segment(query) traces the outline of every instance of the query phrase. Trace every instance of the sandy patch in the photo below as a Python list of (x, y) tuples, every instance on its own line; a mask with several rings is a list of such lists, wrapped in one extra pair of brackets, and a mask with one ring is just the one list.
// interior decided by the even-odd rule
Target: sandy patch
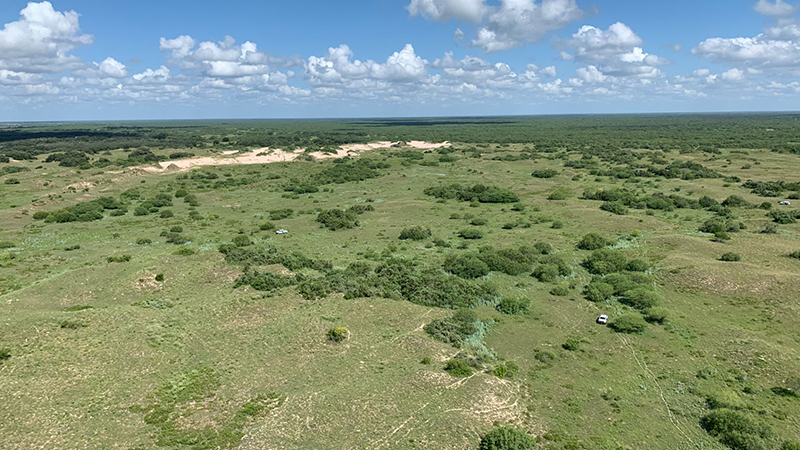
[(92, 188), (96, 186), (93, 183), (89, 182), (80, 182), (72, 184), (71, 184), (66, 187), (69, 188), (73, 188), (77, 190), (82, 190), (86, 188)]
[[(151, 173), (159, 173), (167, 171), (181, 171), (190, 169), (194, 167), (249, 164), (263, 164), (293, 161), (306, 154), (304, 149), (299, 149), (289, 152), (280, 149), (261, 148), (243, 153), (237, 151), (224, 151), (222, 157), (200, 157), (159, 162), (158, 165), (132, 168), (131, 171), (139, 170)], [(383, 148), (391, 148), (397, 145), (397, 148), (411, 148), (428, 150), (451, 146), (451, 142), (433, 143), (421, 141), (412, 141), (405, 143), (385, 141), (366, 144), (353, 144), (343, 145), (334, 153), (313, 152), (309, 154), (319, 160), (356, 156), (363, 152)]]

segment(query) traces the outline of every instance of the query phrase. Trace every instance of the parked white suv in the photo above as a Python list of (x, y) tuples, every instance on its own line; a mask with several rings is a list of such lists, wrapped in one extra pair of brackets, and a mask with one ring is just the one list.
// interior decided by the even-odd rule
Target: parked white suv
[(599, 324), (603, 325), (607, 324), (608, 318), (608, 316), (604, 314), (603, 314), (599, 316), (596, 322)]

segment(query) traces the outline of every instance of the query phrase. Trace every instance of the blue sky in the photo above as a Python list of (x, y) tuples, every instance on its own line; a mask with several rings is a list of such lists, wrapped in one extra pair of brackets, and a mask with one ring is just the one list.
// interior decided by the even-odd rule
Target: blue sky
[(140, 0), (136, 1), (54, 0), (50, 2), (2, 1), (0, 11), (0, 121), (210, 118), (334, 117), (793, 110), (800, 96), (800, 24), (797, 5), (783, 0), (734, 1), (530, 0), (467, 0), (235, 1)]

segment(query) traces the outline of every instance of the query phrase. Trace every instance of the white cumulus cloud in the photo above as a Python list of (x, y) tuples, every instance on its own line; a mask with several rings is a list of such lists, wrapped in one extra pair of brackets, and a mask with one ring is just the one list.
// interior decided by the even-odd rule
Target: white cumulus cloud
[(429, 20), (440, 21), (446, 21), (454, 18), (474, 22), (480, 22), (484, 16), (487, 10), (484, 0), (412, 0), (410, 4), (406, 7), (411, 16), (421, 16)]
[(481, 48), (487, 52), (495, 52), (523, 46), (526, 44), (538, 42), (551, 31), (562, 29), (572, 22), (581, 19), (584, 15), (584, 11), (579, 8), (575, 0), (543, 0), (539, 2), (535, 0), (500, 0), (500, 5), (491, 9), (485, 25), (479, 28), (476, 39), (471, 40), (473, 45)]

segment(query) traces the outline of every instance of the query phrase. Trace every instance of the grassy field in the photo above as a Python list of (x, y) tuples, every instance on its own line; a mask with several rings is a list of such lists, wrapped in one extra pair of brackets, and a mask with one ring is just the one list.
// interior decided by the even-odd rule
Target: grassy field
[[(767, 129), (756, 119), (741, 118), (745, 148), (662, 150), (617, 145), (602, 150), (602, 139), (616, 119), (596, 119), (600, 144), (537, 149), (537, 125), (524, 142), (499, 144), (504, 139), (462, 141), (469, 123), (453, 123), (435, 133), (406, 124), (384, 131), (383, 138), (452, 140), (452, 150), (426, 151), (392, 148), (365, 152), (353, 161), (301, 161), (149, 173), (134, 166), (96, 166), (96, 159), (125, 160), (130, 148), (88, 155), (91, 164), (78, 168), (43, 162), (47, 154), (0, 165), (30, 169), (0, 176), (0, 349), (9, 355), (0, 362), (0, 447), (10, 449), (48, 448), (191, 449), (477, 449), (483, 434), (506, 424), (533, 436), (541, 449), (793, 449), (800, 437), (800, 259), (787, 256), (800, 249), (800, 224), (775, 223), (761, 203), (793, 216), (796, 206), (778, 206), (794, 189), (766, 198), (743, 186), (745, 180), (797, 182), (798, 155), (752, 144), (776, 129), (785, 136), (798, 135), (795, 117), (776, 117)], [(335, 288), (311, 299), (300, 291), (355, 262), (366, 262), (371, 270), (393, 261), (409, 261), (445, 280), (457, 279), (441, 269), (448, 257), (475, 255), (483, 245), (499, 250), (547, 242), (570, 270), (545, 283), (530, 275), (547, 259), (542, 255), (522, 274), (491, 273), (459, 282), (492, 288), (495, 296), (471, 299), (481, 328), (458, 348), (432, 337), (425, 326), (454, 312), (404, 295), (344, 295)], [(575, 247), (588, 232), (608, 238), (606, 247), (646, 263), (647, 289), (656, 294), (667, 320), (651, 321), (642, 333), (622, 333), (594, 323), (599, 314), (647, 316), (651, 311), (626, 305), (617, 294), (597, 303), (587, 300), (583, 289), (594, 279), (583, 263), (593, 252)], [(735, 194), (750, 203), (719, 212), (703, 207), (664, 209), (629, 206), (622, 215), (601, 210), (602, 200), (586, 200), (583, 193), (619, 188), (641, 197), (662, 193), (696, 201), (705, 196), (721, 201)], [(246, 265), (228, 261), (218, 248), (244, 235), (240, 249), (294, 254), (332, 263), (328, 268), (261, 261)], [(519, 201), (496, 203), (425, 195), (426, 188), (455, 183), (493, 185), (514, 193)], [(117, 216), (105, 209), (100, 220), (59, 222), (43, 214), (103, 197), (119, 199), (127, 213)], [(619, 169), (643, 170), (650, 163), (658, 167), (690, 161), (716, 173), (717, 177), (688, 179), (652, 175), (614, 176)], [(704, 419), (716, 412), (731, 413), (758, 429), (739, 440), (715, 434)], [(321, 210), (350, 208), (357, 204), (375, 208), (357, 216), (358, 226), (331, 231), (315, 219)], [(326, 172), (344, 166), (352, 174), (361, 160), (376, 163), (376, 177), (318, 185)], [(267, 290), (235, 284), (250, 269), (293, 285)], [(713, 217), (730, 218), (745, 229), (714, 234), (699, 231)], [(458, 377), (443, 370), (448, 361), (460, 354), (473, 365), (471, 376)], [(134, 209), (158, 194), (167, 194), (172, 204), (139, 216)], [(500, 313), (500, 299), (519, 299), (530, 309), (520, 314)], [(423, 240), (399, 240), (400, 232), (415, 225), (431, 231)], [(333, 327), (347, 327), (350, 337), (336, 344), (325, 335)], [(494, 368), (513, 360), (520, 369), (512, 376), (498, 377)], [(676, 133), (688, 135), (694, 121), (671, 119)], [(317, 186), (316, 192), (298, 194), (285, 189), (300, 182)], [(190, 149), (197, 156), (220, 154), (221, 145)], [(458, 236), (463, 230), (481, 230), (483, 239), (471, 240)], [(184, 148), (149, 148), (161, 159)], [(554, 170), (549, 179), (530, 176), (544, 169)], [(195, 198), (194, 207), (177, 193), (182, 189)], [(720, 261), (724, 253), (737, 253), (740, 261)], [(663, 131), (655, 117), (641, 124)], [(711, 120), (710, 135), (726, 128)], [(565, 162), (593, 160), (591, 168)], [(633, 156), (628, 162), (614, 159), (625, 151)], [(283, 219), (276, 211), (289, 208), (294, 212)], [(683, 136), (682, 145), (692, 148), (694, 140)]]

